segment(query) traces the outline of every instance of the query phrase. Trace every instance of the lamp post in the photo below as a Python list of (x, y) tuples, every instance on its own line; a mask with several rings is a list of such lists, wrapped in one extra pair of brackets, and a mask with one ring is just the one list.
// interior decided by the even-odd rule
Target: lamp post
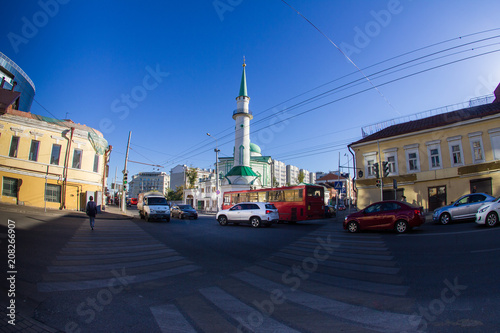
[(345, 155), (347, 158), (347, 159), (348, 177), (347, 178), (346, 188), (348, 204), (348, 214), (350, 214), (351, 197), (351, 193), (350, 184), (351, 186), (350, 179), (350, 174), (349, 161), (349, 157), (347, 153), (345, 153)]
[(207, 133), (206, 132), (207, 136), (214, 138), (216, 142), (216, 147), (214, 150), (216, 154), (216, 164), (215, 162), (216, 170), (216, 178), (215, 176), (216, 184), (216, 210), (218, 213), (219, 209), (219, 183), (218, 164), (218, 154), (220, 151), (218, 148), (218, 143), (217, 139), (210, 134), (211, 133)]

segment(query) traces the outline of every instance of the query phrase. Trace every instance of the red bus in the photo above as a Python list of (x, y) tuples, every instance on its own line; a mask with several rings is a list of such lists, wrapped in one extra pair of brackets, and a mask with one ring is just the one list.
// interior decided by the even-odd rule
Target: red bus
[(241, 202), (269, 202), (274, 204), (279, 212), (280, 220), (292, 222), (314, 219), (319, 219), (324, 218), (324, 187), (313, 185), (299, 185), (286, 187), (251, 190), (235, 191), (225, 192), (222, 207), (222, 209), (228, 209), (234, 205)]

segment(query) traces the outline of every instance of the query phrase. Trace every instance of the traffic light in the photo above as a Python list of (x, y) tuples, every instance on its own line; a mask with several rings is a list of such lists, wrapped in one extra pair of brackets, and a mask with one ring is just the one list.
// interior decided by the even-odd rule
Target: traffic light
[(378, 163), (374, 163), (373, 166), (374, 175), (375, 175), (377, 179), (381, 177), (378, 176), (380, 175), (379, 172), (379, 165)]
[(128, 173), (126, 172), (124, 172), (123, 180), (123, 184), (126, 185), (128, 181)]
[(382, 164), (382, 173), (384, 178), (387, 177), (388, 177), (390, 171), (389, 170), (389, 166), (388, 161), (383, 161)]
[(379, 189), (381, 185), (381, 183), (380, 179), (377, 179), (376, 181), (376, 185)]

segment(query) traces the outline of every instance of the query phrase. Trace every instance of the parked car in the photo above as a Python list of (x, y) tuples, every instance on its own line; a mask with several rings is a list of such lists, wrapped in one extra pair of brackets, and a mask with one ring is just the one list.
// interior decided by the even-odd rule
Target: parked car
[(138, 201), (138, 199), (136, 198), (130, 198), (130, 204), (133, 205), (137, 205)]
[(495, 200), (495, 197), (492, 196), (485, 193), (471, 193), (463, 196), (450, 205), (441, 207), (435, 210), (434, 211), (432, 217), (434, 222), (438, 222), (444, 225), (448, 224), (454, 220), (476, 219), (476, 213), (481, 205), (487, 202), (491, 202)]
[(346, 216), (343, 223), (344, 229), (352, 233), (364, 230), (373, 230), (392, 229), (399, 233), (404, 233), (414, 227), (417, 227), (425, 223), (425, 218), (423, 214), (423, 208), (415, 206), (409, 203), (397, 201), (384, 201), (377, 202), (368, 206), (364, 209)]
[(180, 205), (176, 206), (171, 207), (171, 215), (172, 217), (176, 217), (181, 219), (186, 218), (191, 218), (196, 219), (198, 218), (198, 214), (196, 210), (190, 205)]
[(221, 226), (224, 226), (231, 222), (235, 224), (244, 223), (250, 223), (252, 227), (258, 228), (263, 224), (268, 227), (273, 223), (277, 223), (279, 220), (279, 214), (277, 209), (273, 204), (265, 202), (243, 202), (235, 205), (229, 209), (219, 211), (216, 215), (217, 220)]
[(338, 211), (341, 211), (346, 210), (346, 206), (343, 204), (339, 204), (338, 207), (336, 207)]
[(334, 206), (330, 205), (325, 205), (325, 218), (337, 217), (336, 216), (336, 211)]
[(479, 207), (479, 209), (477, 210), (475, 222), (478, 224), (484, 225), (492, 227), (498, 224), (500, 211), (500, 198), (496, 199), (498, 200), (492, 202), (488, 202)]

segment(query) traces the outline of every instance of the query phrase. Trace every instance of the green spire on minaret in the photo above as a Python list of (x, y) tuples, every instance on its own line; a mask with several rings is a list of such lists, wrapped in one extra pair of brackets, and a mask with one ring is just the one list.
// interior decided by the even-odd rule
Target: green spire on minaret
[(243, 70), (242, 77), (240, 87), (239, 96), (243, 96), (248, 97), (247, 90), (246, 79), (245, 66), (246, 68), (245, 59), (244, 57)]

